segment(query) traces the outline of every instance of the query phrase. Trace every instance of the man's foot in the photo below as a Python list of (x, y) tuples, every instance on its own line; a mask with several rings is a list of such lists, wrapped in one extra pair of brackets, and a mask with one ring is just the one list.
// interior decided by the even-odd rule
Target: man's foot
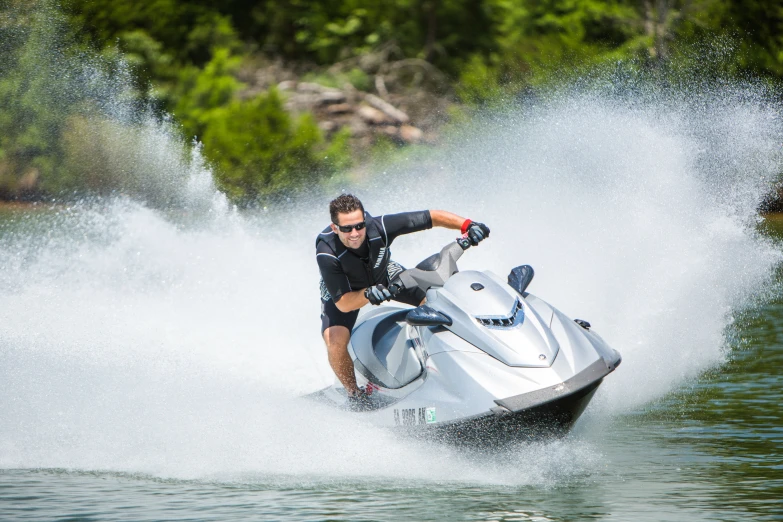
[(347, 407), (352, 411), (358, 412), (365, 411), (373, 410), (373, 403), (370, 397), (371, 391), (369, 392), (364, 388), (358, 388), (354, 394), (348, 396)]

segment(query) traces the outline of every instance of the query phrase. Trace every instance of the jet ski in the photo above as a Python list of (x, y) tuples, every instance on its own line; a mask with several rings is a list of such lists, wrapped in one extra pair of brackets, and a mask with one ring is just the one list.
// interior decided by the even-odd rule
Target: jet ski
[[(458, 443), (501, 443), (567, 433), (581, 415), (604, 378), (618, 367), (622, 358), (591, 327), (587, 320), (571, 319), (545, 301), (526, 291), (535, 273), (528, 264), (511, 269), (506, 281), (489, 271), (458, 271), (457, 262), (471, 243), (462, 236), (413, 268), (401, 272), (390, 285), (390, 291), (418, 287), (426, 292), (426, 303), (414, 309), (383, 305), (359, 317), (347, 349), (353, 361), (358, 384), (369, 393), (360, 413), (374, 425), (397, 429), (418, 437), (430, 437)], [(334, 384), (307, 397), (341, 408), (349, 409), (345, 390), (337, 380)]]

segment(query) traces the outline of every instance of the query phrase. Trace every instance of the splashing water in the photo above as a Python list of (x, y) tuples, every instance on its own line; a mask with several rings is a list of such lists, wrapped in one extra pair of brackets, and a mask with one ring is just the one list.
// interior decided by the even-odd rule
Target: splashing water
[[(0, 411), (0, 467), (59, 467), (110, 470), (189, 478), (287, 477), (291, 480), (347, 480), (368, 476), (508, 484), (553, 483), (582, 475), (595, 464), (595, 450), (576, 440), (521, 447), (501, 460), (405, 440), (363, 424), (362, 419), (295, 400), (297, 396), (328, 384), (332, 378), (319, 334), (318, 274), (313, 254), (314, 235), (325, 225), (327, 197), (303, 197), (288, 208), (239, 215), (216, 190), (196, 148), (192, 157), (169, 122), (113, 110), (103, 112), (117, 134), (132, 133), (139, 145), (112, 160), (146, 165), (140, 172), (177, 182), (154, 185), (168, 208), (151, 208), (147, 199), (133, 195), (105, 198), (55, 211), (17, 217), (4, 225), (0, 253)], [(537, 274), (530, 290), (571, 316), (589, 319), (597, 331), (624, 356), (624, 364), (604, 383), (587, 417), (617, 414), (657, 398), (725, 358), (724, 331), (735, 313), (762, 297), (781, 252), (755, 233), (756, 208), (778, 173), (783, 132), (779, 108), (759, 86), (738, 85), (722, 91), (698, 88), (696, 94), (660, 93), (632, 98), (584, 91), (560, 92), (534, 105), (475, 123), (458, 140), (391, 168), (371, 182), (344, 187), (359, 194), (372, 214), (441, 207), (489, 224), (493, 236), (461, 259), (462, 269), (489, 269), (502, 276), (518, 264), (533, 264)], [(454, 232), (432, 231), (398, 239), (393, 257), (409, 267), (438, 249)], [(110, 100), (123, 78), (96, 75), (92, 84)]]

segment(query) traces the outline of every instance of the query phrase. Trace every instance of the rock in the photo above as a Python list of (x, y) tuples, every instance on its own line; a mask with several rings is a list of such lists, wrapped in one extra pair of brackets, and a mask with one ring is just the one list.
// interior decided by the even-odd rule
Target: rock
[(384, 79), (382, 75), (379, 74), (375, 76), (375, 86), (378, 93), (383, 97), (388, 97), (388, 91), (386, 87)]
[(371, 94), (367, 94), (364, 99), (368, 103), (373, 107), (383, 112), (395, 121), (402, 123), (407, 123), (409, 119), (408, 115), (376, 96)]
[(325, 87), (318, 84), (305, 82), (301, 82), (296, 85), (297, 96), (302, 96), (315, 101), (313, 102), (322, 105), (344, 103), (346, 100), (346, 95), (341, 90)]
[(330, 114), (344, 114), (354, 112), (354, 107), (347, 103), (340, 103), (338, 104), (328, 105), (326, 108), (326, 112)]
[(392, 121), (385, 113), (375, 108), (363, 105), (358, 108), (357, 113), (359, 117), (365, 121), (374, 125), (380, 125), (386, 123), (391, 123)]
[(288, 99), (287, 105), (290, 104), (290, 106), (298, 110), (309, 110), (313, 107), (319, 103), (320, 96), (316, 94), (307, 94), (297, 93), (292, 96)]
[(18, 182), (18, 187), (20, 190), (27, 191), (33, 190), (37, 185), (40, 174), (39, 170), (33, 167), (28, 169)]
[(337, 127), (337, 125), (334, 121), (324, 120), (326, 121), (321, 121), (318, 125), (321, 130), (325, 132), (330, 132), (334, 131)]
[(380, 128), (381, 132), (386, 135), (392, 138), (398, 138), (399, 136), (399, 128), (393, 125), (387, 125)]
[(307, 82), (300, 82), (297, 86), (297, 91), (304, 93), (321, 93), (325, 89), (321, 85), (313, 83)]
[(338, 93), (342, 95), (342, 92), (338, 89), (323, 86), (319, 84), (307, 82), (301, 82), (297, 84), (297, 92), (318, 94), (329, 93)]
[(399, 130), (399, 135), (402, 140), (408, 143), (418, 143), (422, 140), (423, 132), (419, 129), (413, 126), (409, 125), (402, 125)]
[(360, 95), (359, 91), (349, 82), (345, 82), (342, 89), (346, 96), (348, 103), (353, 103), (353, 104), (357, 103), (358, 99)]
[(292, 90), (296, 89), (297, 83), (298, 82), (289, 80), (287, 81), (283, 81), (278, 84), (278, 89), (282, 91), (285, 91)]
[(365, 136), (369, 134), (369, 129), (365, 122), (358, 118), (352, 118), (350, 122), (349, 128), (351, 133), (354, 137), (361, 137)]
[(340, 91), (335, 90), (333, 91), (328, 91), (322, 92), (319, 96), (318, 102), (323, 105), (332, 104), (341, 104), (345, 102), (346, 98), (345, 94)]

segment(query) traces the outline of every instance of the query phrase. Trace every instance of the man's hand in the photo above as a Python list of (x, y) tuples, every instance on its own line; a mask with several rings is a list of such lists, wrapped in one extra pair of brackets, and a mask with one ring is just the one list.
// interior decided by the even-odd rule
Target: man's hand
[(364, 290), (364, 295), (372, 305), (379, 305), (385, 301), (391, 300), (392, 294), (388, 288), (382, 284), (378, 284), (368, 288)]
[(388, 288), (393, 298), (399, 294), (406, 288), (399, 277), (396, 277), (390, 281)]
[(467, 229), (467, 234), (468, 238), (473, 246), (475, 246), (484, 239), (489, 238), (490, 231), (488, 227), (482, 223), (475, 222), (471, 222)]

